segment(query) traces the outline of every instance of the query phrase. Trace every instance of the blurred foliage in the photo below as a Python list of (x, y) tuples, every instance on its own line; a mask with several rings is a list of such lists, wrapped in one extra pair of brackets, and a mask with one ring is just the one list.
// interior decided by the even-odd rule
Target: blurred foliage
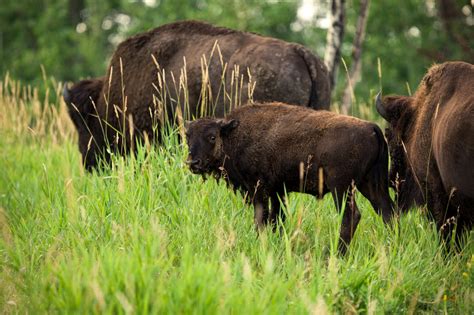
[[(130, 35), (174, 21), (188, 19), (202, 20), (222, 26), (254, 32), (304, 44), (323, 58), (326, 34), (324, 23), (329, 1), (317, 0), (164, 0), (45, 0), (39, 1), (27, 0), (3, 1), (0, 10), (0, 73), (3, 77), (7, 71), (16, 79), (35, 84), (41, 83), (45, 77), (39, 67), (44, 66), (48, 78), (53, 77), (57, 80), (77, 81), (82, 78), (104, 75), (110, 55), (117, 44)], [(469, 0), (410, 0), (402, 1), (371, 1), (366, 40), (363, 47), (361, 82), (357, 86), (356, 95), (364, 99), (380, 87), (377, 65), (380, 58), (382, 69), (382, 84), (386, 93), (407, 93), (407, 85), (414, 90), (427, 68), (435, 62), (460, 59), (472, 62), (473, 23), (472, 8)], [(463, 19), (454, 29), (464, 31), (464, 37), (470, 39), (470, 52), (462, 49), (453, 37), (446, 32), (438, 13), (439, 2), (454, 2)], [(343, 57), (349, 68), (351, 59), (351, 51), (359, 4), (358, 0), (347, 0), (347, 11), (346, 35), (343, 47)], [(342, 64), (336, 88), (336, 100), (346, 84), (345, 72)], [(316, 9), (311, 20), (300, 18), (312, 10), (308, 3), (313, 3)]]

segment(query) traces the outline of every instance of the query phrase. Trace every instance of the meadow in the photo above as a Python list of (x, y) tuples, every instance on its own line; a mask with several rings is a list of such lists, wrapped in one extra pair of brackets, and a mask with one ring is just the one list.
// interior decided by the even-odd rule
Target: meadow
[[(6, 77), (0, 85), (0, 313), (119, 314), (187, 313), (204, 314), (239, 313), (243, 314), (406, 313), (472, 314), (474, 306), (474, 232), (466, 236), (463, 251), (446, 252), (441, 246), (435, 226), (427, 217), (426, 208), (418, 208), (402, 215), (391, 227), (385, 226), (366, 200), (358, 193), (357, 201), (363, 217), (346, 256), (337, 256), (337, 243), (341, 217), (329, 196), (321, 200), (302, 194), (290, 194), (284, 206), (288, 218), (280, 232), (274, 233), (268, 228), (257, 236), (253, 223), (253, 208), (244, 202), (244, 197), (211, 178), (206, 180), (190, 173), (185, 163), (187, 148), (178, 139), (176, 130), (169, 131), (161, 146), (141, 146), (134, 157), (114, 157), (110, 169), (92, 173), (84, 171), (77, 145), (77, 136), (60, 96), (60, 84), (46, 91), (46, 96), (39, 96), (38, 90), (22, 86)], [(369, 101), (358, 105), (357, 115), (373, 120), (377, 119)]]

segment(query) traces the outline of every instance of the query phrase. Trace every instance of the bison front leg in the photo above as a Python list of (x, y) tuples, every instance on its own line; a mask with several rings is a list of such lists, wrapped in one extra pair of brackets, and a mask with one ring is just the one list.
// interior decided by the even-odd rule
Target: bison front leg
[(268, 202), (268, 198), (255, 198), (253, 203), (254, 207), (254, 222), (256, 227), (258, 231), (262, 230), (266, 224), (267, 224), (269, 215)]
[[(349, 188), (347, 195), (346, 201), (346, 205), (344, 209), (343, 217), (341, 225), (339, 242), (338, 245), (338, 251), (341, 255), (345, 255), (345, 254), (355, 232), (361, 217), (359, 210), (356, 204), (353, 192)], [(333, 192), (332, 195), (338, 209), (340, 212), (344, 197), (342, 193)]]
[[(286, 218), (284, 211), (283, 211), (280, 203), (279, 196), (276, 194), (271, 197), (271, 211), (269, 220), (273, 227), (273, 230), (275, 233), (278, 222), (279, 217), (283, 223), (284, 222)], [(284, 197), (281, 197), (281, 202), (284, 202)]]
[(458, 225), (458, 221), (457, 208), (451, 204), (449, 198), (451, 197), (445, 197), (448, 195), (444, 191), (441, 185), (436, 186), (432, 184), (432, 191), (427, 194), (427, 207), (436, 221), (437, 228), (441, 235), (441, 238), (443, 245), (450, 249), (451, 241), (453, 233), (457, 234)]

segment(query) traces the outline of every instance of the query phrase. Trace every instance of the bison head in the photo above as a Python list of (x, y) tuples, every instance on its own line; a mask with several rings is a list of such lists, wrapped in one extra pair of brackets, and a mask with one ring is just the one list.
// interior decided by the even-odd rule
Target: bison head
[(410, 161), (407, 155), (407, 145), (410, 140), (410, 128), (412, 124), (414, 114), (413, 105), (413, 98), (404, 96), (387, 96), (382, 99), (380, 93), (376, 96), (376, 108), (378, 112), (389, 124), (385, 132), (389, 147), (391, 160), (390, 175), (390, 185), (398, 192), (398, 206), (400, 210), (405, 211), (415, 204), (420, 204), (424, 201), (421, 190), (412, 171)]
[(98, 125), (97, 112), (95, 106), (102, 89), (103, 81), (100, 77), (99, 79), (83, 80), (73, 85), (70, 89), (65, 85), (63, 92), (63, 97), (68, 109), (69, 115), (79, 135), (79, 149), (81, 153), (84, 166), (89, 170), (93, 169), (97, 164), (97, 155), (100, 147), (99, 142), (103, 142), (104, 136), (102, 130)]
[(203, 118), (198, 120), (190, 122), (186, 122), (186, 135), (189, 151), (189, 155), (187, 161), (192, 172), (196, 174), (203, 174), (218, 171), (219, 167), (223, 165), (225, 156), (223, 145), (224, 138), (234, 129), (240, 124), (237, 120), (211, 119), (207, 118)]

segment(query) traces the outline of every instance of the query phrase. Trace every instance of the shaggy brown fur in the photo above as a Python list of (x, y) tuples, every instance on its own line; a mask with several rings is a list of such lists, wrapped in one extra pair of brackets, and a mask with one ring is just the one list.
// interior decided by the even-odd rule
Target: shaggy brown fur
[[(339, 249), (343, 254), (351, 240), (360, 219), (360, 214), (352, 194), (353, 184), (367, 197), (377, 212), (381, 214), (386, 222), (390, 220), (393, 209), (391, 200), (388, 193), (388, 158), (387, 145), (381, 131), (376, 124), (326, 111), (315, 111), (307, 108), (275, 103), (268, 103), (245, 106), (234, 110), (224, 119), (205, 118), (187, 123), (186, 133), (189, 149), (188, 161), (192, 172), (200, 174), (213, 174), (218, 177), (222, 176), (236, 188), (248, 193), (253, 199), (256, 226), (261, 227), (269, 221), (274, 224), (279, 216), (284, 219), (279, 200), (284, 197), (285, 192), (303, 192), (320, 197), (331, 191), (337, 208), (341, 210), (344, 194), (348, 193), (340, 235)], [(267, 206), (271, 199), (272, 210), (270, 215)]]
[(104, 77), (95, 79), (83, 80), (76, 84), (69, 90), (66, 87), (62, 93), (67, 105), (69, 114), (78, 132), (79, 136), (78, 143), (80, 151), (82, 155), (83, 163), (89, 171), (97, 162), (96, 157), (99, 153), (99, 148), (105, 148), (104, 136), (98, 136), (103, 134), (100, 121), (97, 118), (98, 113), (96, 109), (96, 102), (99, 98), (104, 82)]
[[(88, 143), (92, 134), (94, 140), (86, 151), (81, 150), (86, 167), (93, 167), (96, 163), (92, 157), (105, 148), (98, 145), (99, 142), (109, 143), (120, 149), (125, 146), (120, 133), (129, 134), (129, 115), (131, 115), (136, 135), (147, 134), (150, 139), (154, 135), (153, 127), (161, 116), (159, 111), (165, 111), (170, 121), (174, 121), (177, 106), (181, 107), (181, 112), (188, 117), (197, 117), (202, 112), (220, 117), (231, 109), (231, 101), (228, 94), (232, 91), (235, 104), (236, 80), (232, 73), (235, 67), (239, 66), (239, 80), (243, 80), (239, 97), (242, 104), (248, 100), (248, 91), (252, 86), (249, 81), (256, 83), (252, 98), (256, 101), (268, 101), (273, 100), (320, 109), (328, 109), (330, 100), (329, 80), (325, 65), (307, 49), (300, 45), (250, 33), (232, 30), (194, 21), (185, 21), (165, 25), (144, 33), (131, 37), (119, 45), (112, 57), (106, 77), (77, 83), (70, 91), (65, 90), (65, 100), (68, 105), (75, 104), (79, 111), (70, 106), (71, 119), (80, 123), (83, 117), (98, 116), (102, 122), (90, 122), (85, 126), (76, 126), (79, 132), (80, 142)], [(211, 94), (210, 100), (207, 104), (202, 100), (203, 78), (202, 63), (204, 59), (208, 65)], [(168, 89), (157, 91), (154, 86), (159, 87), (157, 67), (152, 57), (159, 63), (161, 77), (164, 71)], [(181, 70), (186, 66), (187, 82), (182, 83), (186, 86), (187, 94), (179, 91)], [(96, 105), (97, 111), (91, 109), (89, 100), (84, 95), (90, 96)], [(162, 108), (157, 108), (154, 96), (163, 102)], [(96, 90), (92, 91), (90, 82), (96, 82)], [(186, 97), (190, 107), (184, 106)], [(223, 69), (222, 61), (228, 65)], [(91, 132), (82, 132), (87, 128)]]
[(474, 66), (464, 62), (448, 62), (431, 67), (424, 77), (413, 97), (397, 96), (390, 96), (376, 102), (378, 111), (390, 123), (387, 133), (392, 160), (391, 173), (391, 181), (398, 184), (399, 206), (403, 211), (413, 206), (427, 203), (428, 208), (445, 237), (449, 235), (454, 225), (448, 223), (457, 221), (458, 230), (472, 227), (474, 218)]

